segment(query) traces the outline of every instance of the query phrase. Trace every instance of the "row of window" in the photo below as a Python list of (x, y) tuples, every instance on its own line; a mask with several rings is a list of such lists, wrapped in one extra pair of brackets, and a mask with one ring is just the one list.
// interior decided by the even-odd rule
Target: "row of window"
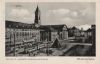
[(28, 36), (35, 35), (33, 36), (38, 35), (41, 33), (37, 32), (32, 33), (28, 32), (18, 32), (17, 31), (16, 36)]
[(10, 32), (6, 32), (6, 37), (10, 37), (9, 38), (14, 36), (15, 34), (16, 37), (23, 36), (32, 36), (32, 34), (34, 38), (36, 34), (37, 35), (41, 35), (40, 34), (39, 32), (18, 32), (14, 33)]
[(37, 29), (16, 29), (10, 28), (6, 28), (7, 31), (40, 31)]

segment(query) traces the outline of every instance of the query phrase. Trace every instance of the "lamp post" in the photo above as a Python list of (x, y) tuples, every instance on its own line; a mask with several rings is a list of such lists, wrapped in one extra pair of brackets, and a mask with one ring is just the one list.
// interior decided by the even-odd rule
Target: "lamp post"
[[(12, 36), (10, 32), (10, 51), (12, 51), (11, 47), (12, 49), (11, 44), (12, 46), (11, 42), (12, 43), (11, 39), (12, 41), (11, 36)], [(10, 28), (10, 30), (11, 30), (11, 29)]]
[(14, 29), (13, 35), (14, 37), (14, 56), (16, 56), (16, 49), (15, 38), (15, 27)]
[(48, 41), (47, 43), (47, 56), (49, 56), (49, 52), (48, 45)]
[(48, 43), (46, 38), (45, 42), (46, 46), (46, 50), (47, 56), (49, 55), (48, 50), (49, 52), (48, 47)]
[[(37, 42), (37, 51), (39, 47), (38, 48), (38, 44), (37, 39), (38, 41), (37, 36), (39, 34), (35, 35), (35, 42)], [(35, 24), (36, 28), (37, 32), (38, 31), (39, 25), (37, 24)]]

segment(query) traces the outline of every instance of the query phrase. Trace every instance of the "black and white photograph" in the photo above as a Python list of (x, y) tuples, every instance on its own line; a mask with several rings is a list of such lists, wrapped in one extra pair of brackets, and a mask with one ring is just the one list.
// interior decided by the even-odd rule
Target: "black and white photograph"
[(5, 5), (5, 56), (8, 57), (26, 57), (45, 56), (50, 56), (71, 57), (75, 57), (79, 56), (84, 57), (95, 57), (96, 55), (96, 11), (95, 6), (96, 6), (95, 2), (6, 2)]

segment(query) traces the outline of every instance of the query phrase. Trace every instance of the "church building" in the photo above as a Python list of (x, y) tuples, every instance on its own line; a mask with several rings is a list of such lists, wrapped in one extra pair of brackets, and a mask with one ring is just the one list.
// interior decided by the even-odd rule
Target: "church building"
[(34, 23), (30, 24), (20, 22), (16, 22), (7, 20), (5, 22), (5, 29), (6, 27), (5, 32), (6, 30), (5, 36), (6, 50), (7, 52), (5, 53), (8, 53), (12, 51), (14, 46), (16, 46), (16, 50), (18, 48), (20, 48), (18, 49), (23, 48), (24, 45), (29, 45), (30, 49), (31, 48), (33, 43), (34, 44), (37, 42), (41, 42), (41, 43), (46, 40), (49, 41), (54, 41), (56, 39), (60, 40), (64, 40), (68, 39), (68, 35), (67, 26), (65, 24), (57, 25), (41, 25), (41, 13), (38, 6), (37, 7), (35, 13), (35, 18)]
[(68, 39), (68, 35), (67, 26), (65, 24), (55, 25), (41, 25), (41, 13), (39, 7), (37, 6), (35, 13), (35, 18), (34, 22), (35, 26), (39, 28), (41, 30), (40, 33), (40, 41), (45, 41), (47, 38), (47, 41), (54, 41), (56, 38), (60, 40)]

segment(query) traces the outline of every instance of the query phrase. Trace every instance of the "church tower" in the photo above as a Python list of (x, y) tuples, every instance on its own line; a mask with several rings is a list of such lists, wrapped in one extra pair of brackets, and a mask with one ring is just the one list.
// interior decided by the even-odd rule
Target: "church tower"
[(36, 27), (39, 27), (41, 24), (40, 14), (41, 14), (39, 9), (37, 5), (37, 7), (35, 13), (35, 18), (34, 22)]

